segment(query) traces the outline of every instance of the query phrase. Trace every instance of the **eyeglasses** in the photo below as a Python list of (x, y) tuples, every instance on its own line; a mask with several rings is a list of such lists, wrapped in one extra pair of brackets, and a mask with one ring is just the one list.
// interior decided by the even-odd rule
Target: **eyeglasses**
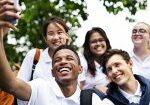
[(139, 33), (140, 34), (149, 33), (144, 29), (133, 29), (132, 32), (134, 34)]
[(106, 41), (102, 38), (98, 39), (95, 39), (90, 41), (91, 44), (94, 44), (98, 42), (101, 42)]

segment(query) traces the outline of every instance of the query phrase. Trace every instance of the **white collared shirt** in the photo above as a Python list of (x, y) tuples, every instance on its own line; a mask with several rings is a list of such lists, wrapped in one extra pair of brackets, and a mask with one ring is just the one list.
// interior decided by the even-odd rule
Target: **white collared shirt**
[(150, 80), (150, 55), (145, 58), (144, 61), (141, 61), (138, 56), (137, 57), (133, 51), (130, 53), (131, 59), (133, 62), (133, 68), (132, 69), (134, 74), (140, 75)]
[(141, 98), (142, 92), (141, 87), (138, 81), (137, 80), (138, 84), (135, 94), (134, 92), (134, 94), (130, 94), (126, 92), (120, 88), (119, 89), (124, 96), (128, 99), (130, 103), (135, 102), (133, 103), (138, 103), (139, 104)]
[(85, 75), (86, 79), (85, 82), (85, 86), (82, 88), (87, 89), (92, 88), (96, 85), (102, 85), (106, 86), (109, 82), (107, 77), (102, 71), (102, 67), (96, 62), (95, 61), (96, 73), (95, 77), (92, 76), (89, 72), (88, 70)]
[[(31, 77), (32, 68), (34, 57), (36, 50), (37, 49), (33, 49), (29, 51), (26, 55), (21, 65), (20, 69), (18, 73), (17, 78), (19, 78), (25, 81), (30, 81)], [(41, 59), (41, 55), (40, 58), (38, 59)], [(42, 54), (42, 49), (41, 52)]]
[(33, 75), (33, 79), (39, 78), (43, 78), (52, 77), (51, 68), (52, 70), (52, 61), (51, 57), (50, 57), (48, 52), (49, 48), (46, 48), (41, 54), (41, 56), (38, 63), (37, 64)]
[[(77, 85), (77, 88), (74, 94), (71, 96), (67, 98), (65, 97), (61, 91), (61, 90), (58, 85), (55, 81), (54, 79), (46, 79), (48, 80), (44, 79), (35, 79), (32, 81), (28, 83), (31, 85), (32, 91), (30, 98), (30, 99), (27, 105), (80, 105), (80, 93), (81, 91), (79, 87)], [(113, 105), (113, 103), (107, 99), (106, 100), (105, 98), (103, 102), (96, 94), (93, 94), (92, 97), (92, 105)]]

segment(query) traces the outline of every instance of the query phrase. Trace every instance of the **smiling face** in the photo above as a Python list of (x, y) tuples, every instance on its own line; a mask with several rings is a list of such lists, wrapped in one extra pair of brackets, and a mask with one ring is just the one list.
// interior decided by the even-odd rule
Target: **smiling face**
[(131, 68), (132, 70), (132, 64), (131, 60), (129, 61), (128, 62), (128, 63), (123, 59), (121, 55), (115, 54), (116, 55), (112, 55), (109, 59), (106, 64), (106, 73), (108, 77), (109, 78), (114, 82), (120, 86), (125, 85), (128, 83), (129, 83), (129, 81), (133, 80), (134, 77)]
[(132, 41), (135, 47), (140, 47), (147, 46), (148, 42), (150, 39), (150, 32), (149, 28), (146, 24), (142, 23), (139, 23), (135, 25), (132, 31), (132, 38), (131, 36), (132, 40)]
[(69, 39), (68, 35), (65, 31), (65, 30), (62, 25), (61, 25), (57, 23), (50, 23), (47, 28), (47, 32), (46, 35), (45, 40), (48, 46), (53, 50), (54, 50), (61, 45), (67, 44), (68, 39)]
[(98, 56), (103, 54), (103, 52), (104, 54), (107, 48), (106, 43), (106, 42), (103, 37), (102, 37), (100, 33), (96, 32), (95, 32), (91, 35), (90, 40), (90, 44), (89, 44), (91, 52), (96, 55), (98, 55)]
[(69, 84), (75, 81), (77, 82), (78, 75), (82, 72), (81, 66), (80, 66), (78, 57), (77, 56), (74, 52), (69, 49), (60, 49), (62, 50), (58, 50), (55, 54), (53, 58), (53, 66), (52, 73), (55, 78), (55, 81), (56, 79), (57, 83), (62, 84)]

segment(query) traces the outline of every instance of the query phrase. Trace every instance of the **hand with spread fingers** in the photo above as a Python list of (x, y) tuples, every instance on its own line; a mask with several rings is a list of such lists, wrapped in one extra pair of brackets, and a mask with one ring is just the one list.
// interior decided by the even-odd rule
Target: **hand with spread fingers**
[(9, 21), (10, 18), (19, 19), (20, 17), (18, 13), (20, 10), (19, 8), (14, 6), (13, 3), (13, 1), (9, 0), (0, 0), (0, 34), (3, 35), (4, 35), (8, 32), (9, 28), (16, 29), (15, 25)]

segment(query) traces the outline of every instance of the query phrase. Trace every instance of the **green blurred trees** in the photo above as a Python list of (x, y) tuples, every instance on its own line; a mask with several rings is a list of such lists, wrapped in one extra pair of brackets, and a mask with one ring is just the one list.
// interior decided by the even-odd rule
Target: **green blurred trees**
[[(71, 30), (72, 30), (76, 29), (80, 27), (80, 20), (86, 20), (88, 16), (88, 14), (86, 10), (87, 6), (85, 0), (21, 0), (19, 1), (23, 9), (22, 13), (22, 17), (19, 21), (17, 26), (19, 30), (15, 31), (11, 31), (8, 36), (5, 40), (5, 43), (9, 39), (13, 40), (12, 39), (16, 41), (16, 43), (12, 44), (11, 43), (6, 45), (5, 49), (6, 49), (7, 56), (10, 62), (21, 62), (28, 51), (30, 49), (36, 47), (40, 48), (44, 48), (46, 47), (45, 43), (43, 39), (41, 30), (42, 22), (51, 16), (58, 16), (64, 19)], [(117, 14), (124, 9), (128, 9), (131, 14), (134, 15), (140, 9), (145, 9), (147, 6), (147, 0), (100, 0), (100, 3), (103, 3), (104, 6), (109, 13), (113, 13), (115, 15)], [(73, 43), (77, 37), (74, 33), (74, 31), (70, 32), (72, 39), (72, 45)]]

